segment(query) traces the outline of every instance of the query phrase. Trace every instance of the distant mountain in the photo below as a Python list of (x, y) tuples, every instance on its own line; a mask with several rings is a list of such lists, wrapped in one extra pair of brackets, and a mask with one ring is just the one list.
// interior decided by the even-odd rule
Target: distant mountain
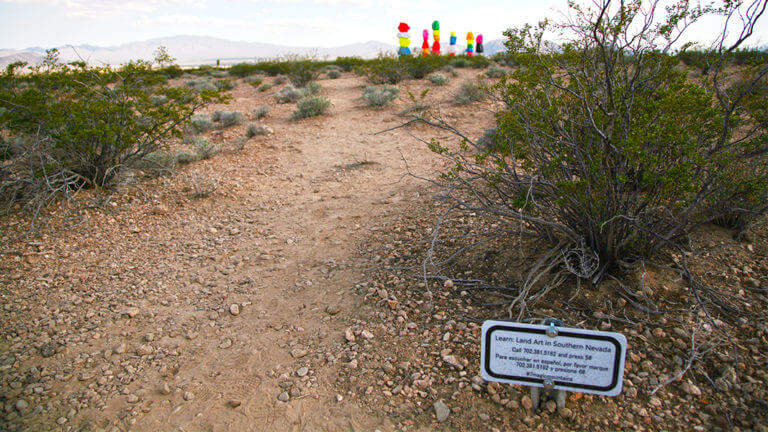
[[(218, 60), (224, 65), (247, 61), (271, 59), (290, 54), (301, 55), (311, 55), (319, 59), (343, 56), (357, 56), (365, 58), (375, 57), (380, 53), (394, 53), (396, 49), (394, 45), (373, 41), (328, 48), (318, 47), (296, 47), (263, 43), (235, 41), (205, 36), (172, 36), (108, 47), (99, 47), (90, 45), (68, 46), (59, 47), (60, 59), (65, 62), (82, 60), (94, 65), (117, 65), (140, 59), (149, 60), (153, 58), (155, 50), (160, 46), (165, 46), (172, 57), (176, 58), (179, 65), (190, 66), (213, 64)], [(23, 57), (31, 64), (38, 63), (40, 54), (46, 51), (38, 46), (23, 50), (0, 50), (0, 68)]]
[(505, 39), (496, 39), (486, 42), (484, 42), (483, 46), (485, 55), (489, 56), (489, 57), (494, 55), (498, 53), (508, 51), (504, 45)]

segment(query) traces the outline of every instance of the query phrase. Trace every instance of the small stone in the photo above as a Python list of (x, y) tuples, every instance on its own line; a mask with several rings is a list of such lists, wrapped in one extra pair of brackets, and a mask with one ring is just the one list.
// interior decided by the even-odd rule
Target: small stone
[(40, 351), (41, 355), (45, 358), (48, 358), (52, 356), (56, 353), (56, 345), (52, 343), (48, 342), (50, 343), (45, 343), (41, 346)]
[(307, 350), (303, 349), (296, 348), (296, 349), (291, 350), (290, 355), (291, 353), (291, 356), (298, 359), (303, 357), (307, 355)]
[(344, 398), (343, 395), (339, 394), (336, 394), (335, 397), (336, 401), (339, 402), (343, 401)]
[(126, 352), (127, 348), (127, 345), (124, 343), (119, 343), (114, 349), (114, 353), (118, 354), (122, 354)]
[(168, 383), (163, 383), (158, 390), (159, 393), (165, 395), (169, 395), (172, 391), (172, 390)]
[(556, 402), (552, 400), (548, 400), (545, 404), (545, 408), (551, 413), (553, 413), (557, 411), (557, 406)]
[(566, 407), (565, 407), (558, 409), (558, 414), (562, 417), (567, 419), (572, 417), (574, 415), (573, 414), (572, 410)]
[(446, 355), (442, 357), (443, 361), (449, 365), (459, 370), (463, 370), (464, 366), (462, 362), (457, 359), (456, 356), (452, 355)]
[(345, 339), (349, 342), (354, 342), (355, 340), (355, 336), (353, 331), (351, 327), (349, 328), (347, 328), (345, 332)]
[(441, 400), (437, 400), (433, 405), (435, 412), (436, 418), (438, 422), (444, 422), (448, 418), (450, 414), (450, 410), (446, 404)]
[(240, 306), (237, 304), (231, 304), (229, 308), (230, 315), (237, 316), (240, 314)]
[(231, 408), (236, 408), (240, 406), (241, 406), (242, 402), (243, 401), (237, 400), (230, 400), (227, 405)]
[(123, 311), (122, 315), (130, 318), (134, 318), (140, 313), (140, 309), (137, 307), (130, 307)]
[(148, 333), (144, 335), (144, 341), (148, 342), (152, 342), (154, 339), (154, 334), (152, 333)]
[(760, 288), (760, 281), (752, 277), (746, 277), (742, 282), (743, 286), (747, 288), (756, 289)]
[(649, 402), (651, 406), (656, 407), (658, 407), (657, 408), (662, 406), (662, 402), (661, 399), (655, 396), (654, 396), (652, 397), (651, 397)]
[(223, 340), (222, 340), (218, 346), (221, 349), (226, 349), (230, 348), (233, 344), (233, 343), (232, 339), (228, 338)]
[(29, 404), (26, 400), (21, 399), (17, 401), (14, 406), (15, 407), (17, 411), (22, 412), (27, 408), (28, 408)]
[(325, 309), (326, 313), (333, 316), (333, 315), (337, 315), (341, 310), (341, 308), (337, 305), (328, 305)]
[(700, 389), (695, 385), (691, 383), (686, 381), (681, 386), (682, 390), (686, 393), (693, 396), (701, 396), (702, 393)]
[(189, 401), (194, 399), (195, 394), (189, 391), (185, 391), (183, 394), (183, 398), (185, 401)]
[(137, 395), (133, 394), (129, 394), (126, 399), (128, 403), (134, 404), (138, 402), (139, 402), (139, 398)]
[(143, 356), (148, 355), (153, 353), (154, 349), (151, 345), (147, 344), (143, 344), (139, 346), (139, 347), (136, 351), (136, 355)]
[(521, 401), (521, 405), (527, 410), (532, 410), (533, 406), (533, 402), (531, 398), (531, 397), (526, 395), (522, 397)]
[(66, 417), (59, 417), (56, 421), (57, 424), (61, 425), (65, 424), (68, 420)]
[(448, 289), (454, 288), (455, 285), (453, 281), (449, 279), (444, 281), (444, 287)]
[(362, 330), (361, 335), (362, 336), (366, 339), (372, 339), (374, 338), (374, 334), (367, 330)]
[(345, 365), (351, 369), (356, 369), (358, 366), (358, 361), (357, 359), (353, 359), (348, 363)]
[(307, 375), (309, 371), (310, 370), (306, 367), (301, 367), (296, 371), (296, 375), (299, 377), (303, 377)]
[(482, 413), (478, 414), (478, 416), (482, 421), (486, 421), (490, 420), (490, 416), (486, 413)]
[(211, 321), (218, 319), (219, 315), (217, 311), (211, 311), (208, 316), (209, 320), (213, 320)]
[(290, 397), (288, 392), (283, 392), (278, 395), (278, 400), (282, 402), (288, 402), (290, 398)]

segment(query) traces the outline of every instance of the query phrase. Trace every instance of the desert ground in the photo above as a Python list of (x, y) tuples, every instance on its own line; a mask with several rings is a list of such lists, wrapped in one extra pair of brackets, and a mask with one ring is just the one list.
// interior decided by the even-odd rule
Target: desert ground
[[(421, 125), (404, 126), (400, 113), (414, 104), (408, 93), (439, 110), (444, 118), (473, 138), (494, 124), (492, 100), (457, 106), (451, 99), (464, 79), (475, 79), (483, 70), (460, 69), (447, 86), (435, 86), (425, 79), (400, 82), (400, 97), (384, 109), (368, 108), (360, 96), (366, 79), (347, 72), (337, 79), (320, 79), (321, 93), (333, 102), (328, 114), (303, 120), (290, 119), (295, 105), (275, 102), (276, 85), (265, 93), (239, 79), (230, 104), (205, 109), (241, 110), (248, 118), (257, 106), (270, 105), (270, 114), (261, 120), (273, 133), (245, 139), (246, 124), (206, 133), (223, 151), (209, 159), (192, 163), (160, 177), (127, 176), (116, 191), (85, 191), (76, 199), (95, 204), (75, 217), (64, 217), (53, 205), (47, 222), (34, 236), (12, 241), (27, 226), (12, 221), (2, 237), (5, 254), (0, 257), (0, 409), (0, 429), (11, 431), (289, 431), (718, 430), (767, 431), (768, 331), (765, 314), (768, 245), (764, 222), (747, 239), (735, 240), (731, 231), (712, 227), (693, 236), (693, 266), (746, 300), (756, 313), (730, 329), (737, 339), (731, 345), (703, 320), (674, 272), (649, 268), (647, 282), (651, 294), (677, 315), (649, 316), (629, 307), (607, 289), (568, 287), (534, 309), (535, 318), (557, 315), (570, 326), (623, 332), (630, 340), (622, 395), (614, 398), (570, 393), (565, 409), (556, 409), (552, 400), (534, 413), (527, 388), (483, 382), (479, 375), (479, 331), (483, 318), (506, 318), (504, 307), (483, 306), (485, 299), (442, 280), (423, 281), (420, 264), (437, 218), (446, 205), (435, 201), (436, 187), (429, 182), (447, 164), (421, 141), (433, 138), (457, 146), (455, 136)], [(452, 270), (468, 278), (517, 266), (522, 248), (494, 245), (480, 257), (467, 253)], [(708, 360), (689, 364), (691, 343), (700, 339), (710, 348)], [(196, 190), (214, 185), (206, 197), (194, 197)], [(535, 256), (536, 244), (527, 244), (527, 254)]]

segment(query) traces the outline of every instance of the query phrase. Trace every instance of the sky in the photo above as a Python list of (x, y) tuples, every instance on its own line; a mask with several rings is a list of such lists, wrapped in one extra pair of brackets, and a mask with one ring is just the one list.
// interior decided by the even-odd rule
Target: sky
[[(35, 46), (45, 48), (84, 44), (100, 46), (110, 46), (162, 37), (181, 35), (212, 36), (236, 41), (259, 42), (293, 46), (331, 47), (373, 40), (396, 45), (397, 24), (402, 21), (411, 25), (412, 44), (435, 19), (440, 21), (443, 40), (454, 30), (460, 38), (469, 31), (483, 34), (486, 41), (501, 38), (504, 29), (538, 21), (544, 18), (558, 18), (566, 8), (566, 0), (485, 0), (481, 2), (444, 0), (293, 0), (275, 1), (241, 0), (0, 0), (0, 48), (22, 49)], [(760, 24), (755, 46), (765, 44), (768, 39), (768, 18)], [(694, 33), (694, 38), (709, 40), (711, 29), (705, 26)]]

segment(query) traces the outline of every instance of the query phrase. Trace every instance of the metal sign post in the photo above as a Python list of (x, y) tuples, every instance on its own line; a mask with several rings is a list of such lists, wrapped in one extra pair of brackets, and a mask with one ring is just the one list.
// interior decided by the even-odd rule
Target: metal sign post
[(620, 394), (622, 387), (624, 366), (626, 355), (626, 339), (622, 334), (563, 327), (561, 320), (550, 318), (539, 325), (498, 321), (485, 321), (482, 326), (481, 345), (481, 375), (487, 381), (519, 384), (532, 387), (531, 393), (534, 409), (538, 409), (542, 389), (554, 397), (559, 408), (565, 406), (565, 391), (572, 391), (612, 396)]

